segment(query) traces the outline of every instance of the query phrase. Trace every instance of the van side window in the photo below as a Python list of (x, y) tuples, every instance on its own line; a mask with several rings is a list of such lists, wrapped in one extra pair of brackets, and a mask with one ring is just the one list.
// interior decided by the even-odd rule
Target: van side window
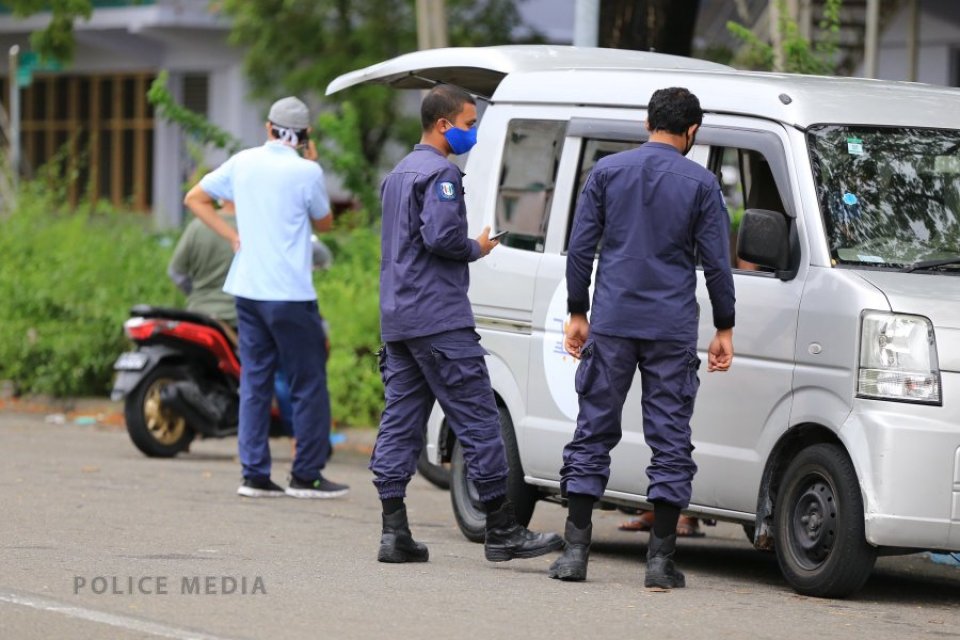
[(568, 246), (578, 199), (588, 176), (598, 161), (606, 156), (636, 148), (642, 143), (635, 141), (623, 141), (592, 139), (584, 139), (578, 168), (574, 194), (571, 200), (571, 213), (568, 219), (564, 249)]
[(731, 266), (735, 269), (746, 271), (771, 271), (748, 262), (741, 260), (737, 257), (737, 241), (740, 221), (746, 209), (765, 209), (785, 213), (785, 208), (768, 161), (761, 153), (753, 150), (728, 147), (714, 149), (722, 158), (720, 173), (721, 185), (731, 219), (731, 235), (730, 240)]
[(508, 127), (503, 158), (496, 209), (496, 231), (509, 231), (501, 240), (502, 245), (519, 249), (543, 252), (556, 178), (566, 127), (566, 121), (512, 120)]

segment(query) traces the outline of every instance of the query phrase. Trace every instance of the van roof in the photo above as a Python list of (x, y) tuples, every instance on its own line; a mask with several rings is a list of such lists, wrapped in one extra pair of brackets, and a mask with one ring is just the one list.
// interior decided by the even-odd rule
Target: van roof
[(959, 89), (901, 82), (737, 71), (731, 67), (697, 59), (639, 51), (546, 45), (508, 45), (504, 46), (436, 49), (413, 52), (337, 77), (327, 86), (327, 95), (358, 84), (377, 83), (405, 89), (425, 89), (439, 83), (451, 83), (495, 102), (645, 107), (654, 90), (669, 86), (684, 86), (694, 92), (707, 112), (755, 115), (803, 128), (820, 123), (958, 128)]
[(489, 98), (508, 74), (529, 71), (565, 69), (704, 69), (728, 70), (732, 68), (720, 64), (686, 57), (638, 51), (547, 45), (505, 45), (503, 46), (448, 48), (423, 50), (402, 55), (365, 68), (342, 75), (332, 81), (325, 90), (327, 95), (358, 84), (377, 83), (403, 89), (427, 89), (439, 83), (455, 84), (481, 96)]
[(697, 95), (705, 111), (759, 116), (802, 128), (825, 123), (877, 126), (909, 126), (956, 129), (960, 124), (960, 89), (913, 83), (862, 79), (736, 71), (692, 70), (646, 70), (642, 72), (619, 70), (556, 70), (509, 74), (493, 95), (493, 102), (568, 104), (645, 107), (655, 89), (670, 86), (684, 86)]

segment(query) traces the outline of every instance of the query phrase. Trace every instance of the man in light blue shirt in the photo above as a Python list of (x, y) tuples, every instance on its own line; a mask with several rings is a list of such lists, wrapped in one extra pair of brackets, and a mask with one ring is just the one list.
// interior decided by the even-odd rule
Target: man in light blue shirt
[[(185, 204), (200, 219), (232, 243), (235, 253), (223, 290), (236, 298), (242, 370), (240, 392), (239, 450), (244, 480), (237, 493), (249, 497), (270, 497), (286, 495), (303, 498), (330, 498), (345, 495), (349, 487), (326, 480), (321, 473), (329, 454), (330, 404), (326, 381), (325, 337), (311, 275), (312, 257), (311, 226), (320, 233), (333, 225), (322, 169), (316, 162), (316, 149), (308, 137), (310, 117), (306, 105), (295, 97), (286, 97), (272, 104), (266, 125), (268, 140), (264, 145), (239, 152), (205, 177), (186, 195)], [(285, 490), (270, 480), (269, 414), (273, 396), (273, 379), (278, 366), (286, 373), (293, 397), (293, 426), (297, 445), (289, 487)], [(237, 230), (224, 223), (216, 214), (213, 204), (217, 198), (235, 202)]]

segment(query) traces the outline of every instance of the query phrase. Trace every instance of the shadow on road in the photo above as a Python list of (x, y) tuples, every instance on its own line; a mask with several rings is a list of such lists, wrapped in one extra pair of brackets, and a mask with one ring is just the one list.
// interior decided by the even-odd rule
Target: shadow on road
[[(960, 568), (932, 566), (930, 562), (918, 555), (908, 558), (880, 558), (868, 584), (850, 600), (902, 605), (960, 607)], [(680, 540), (677, 556), (680, 567), (691, 572), (730, 580), (735, 579), (756, 585), (790, 590), (781, 574), (774, 554), (757, 551), (733, 540), (713, 539), (708, 537), (692, 541)], [(623, 561), (642, 562), (646, 553), (646, 535), (639, 541), (597, 540), (591, 547), (591, 556), (607, 556)], [(843, 601), (832, 601), (840, 606)], [(922, 571), (925, 575), (914, 575)], [(897, 567), (892, 566), (897, 559)]]

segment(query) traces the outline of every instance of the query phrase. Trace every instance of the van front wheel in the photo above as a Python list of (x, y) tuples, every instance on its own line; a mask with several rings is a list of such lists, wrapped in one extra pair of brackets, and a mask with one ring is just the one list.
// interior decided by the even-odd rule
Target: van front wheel
[(863, 507), (859, 484), (853, 465), (844, 451), (834, 444), (817, 444), (802, 450), (789, 465), (784, 475), (776, 501), (775, 512), (776, 555), (782, 572), (788, 583), (799, 593), (816, 597), (846, 597), (859, 590), (870, 576), (877, 556), (877, 549), (866, 542)]

